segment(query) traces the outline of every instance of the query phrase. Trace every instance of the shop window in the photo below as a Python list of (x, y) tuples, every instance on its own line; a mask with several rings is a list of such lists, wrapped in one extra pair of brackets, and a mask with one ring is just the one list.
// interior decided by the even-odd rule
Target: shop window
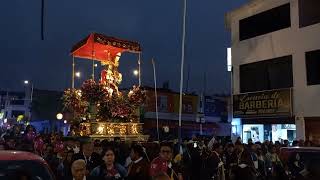
[(239, 25), (240, 37), (240, 41), (252, 38), (258, 36), (276, 31), (283, 29), (288, 28), (291, 26), (290, 12), (290, 4), (286, 4), (281, 6), (280, 6), (264, 12), (255, 15), (244, 19), (240, 20)]
[(293, 124), (244, 124), (243, 127), (243, 142), (248, 144), (248, 140), (251, 139), (254, 143), (257, 142), (262, 142), (266, 140), (272, 141), (273, 142), (277, 142), (275, 141), (283, 142), (284, 140), (288, 140), (290, 144), (291, 143), (296, 139), (296, 126)]
[(299, 23), (300, 27), (304, 27), (319, 23), (320, 23), (320, 10), (319, 12), (320, 6), (320, 1), (318, 0), (299, 0)]
[(264, 141), (263, 136), (263, 132), (264, 132), (262, 124), (245, 124), (247, 125), (243, 125), (243, 141), (244, 143), (248, 143), (248, 140), (251, 139), (254, 143), (257, 142), (262, 142)]
[(315, 85), (320, 84), (320, 50), (316, 50), (316, 51), (307, 52), (305, 56), (306, 56), (306, 62), (307, 80), (307, 85)]
[(292, 60), (292, 55), (283, 57), (267, 60), (257, 62), (243, 65), (240, 66), (240, 93), (268, 90), (285, 88), (289, 88), (293, 86)]

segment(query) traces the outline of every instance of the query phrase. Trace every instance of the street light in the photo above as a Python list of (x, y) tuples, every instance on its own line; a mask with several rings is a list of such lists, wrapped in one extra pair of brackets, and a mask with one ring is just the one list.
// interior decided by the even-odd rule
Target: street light
[(64, 120), (64, 124), (67, 124), (67, 120)]
[(25, 85), (29, 84), (29, 82), (30, 81), (26, 80), (24, 82)]
[(57, 119), (60, 120), (63, 118), (63, 114), (62, 113), (58, 113), (56, 116)]
[(80, 78), (81, 74), (80, 72), (76, 72), (75, 75), (76, 77)]
[(98, 67), (98, 64), (94, 64), (94, 67)]
[(138, 70), (134, 70), (133, 73), (136, 77), (137, 76), (139, 75), (139, 71)]

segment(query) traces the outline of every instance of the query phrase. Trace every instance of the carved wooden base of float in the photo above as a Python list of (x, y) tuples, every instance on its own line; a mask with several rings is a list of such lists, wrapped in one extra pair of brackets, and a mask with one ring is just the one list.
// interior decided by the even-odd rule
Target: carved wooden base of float
[(142, 132), (142, 127), (143, 123), (122, 123), (96, 122), (93, 122), (89, 123), (81, 123), (80, 126), (80, 136), (85, 136), (90, 137), (94, 139), (103, 139), (114, 140), (114, 138), (120, 138), (121, 140), (128, 141), (147, 141), (149, 137), (148, 135), (143, 135)]

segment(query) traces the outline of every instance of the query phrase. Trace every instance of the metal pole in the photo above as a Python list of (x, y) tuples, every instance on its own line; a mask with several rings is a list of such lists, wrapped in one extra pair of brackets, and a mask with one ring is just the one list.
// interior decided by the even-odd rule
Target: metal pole
[(44, 6), (44, 0), (42, 0), (41, 5), (41, 40), (44, 40), (44, 8), (45, 4)]
[(33, 99), (34, 85), (32, 81), (31, 85), (31, 89), (30, 100), (30, 108), (29, 121), (31, 120), (32, 112), (32, 107)]
[(159, 133), (159, 123), (158, 110), (157, 93), (157, 83), (156, 76), (155, 63), (153, 58), (152, 60), (153, 69), (154, 77), (154, 85), (155, 101), (156, 116), (157, 132), (157, 137), (158, 141), (160, 140)]
[(92, 79), (95, 80), (95, 62), (96, 61), (92, 60)]
[(184, 4), (183, 13), (183, 26), (182, 43), (181, 60), (181, 65), (180, 82), (180, 95), (179, 112), (179, 128), (178, 135), (179, 141), (180, 147), (182, 143), (181, 134), (181, 127), (182, 109), (182, 99), (183, 81), (184, 69), (184, 65), (185, 47), (185, 43), (186, 25), (186, 13), (187, 1), (185, 0), (183, 0)]
[(186, 85), (186, 91), (188, 94), (189, 86), (190, 72), (190, 64), (188, 64), (187, 78)]
[(32, 104), (33, 98), (33, 94), (34, 88), (34, 84), (32, 83), (31, 89), (30, 100)]
[[(9, 104), (9, 91), (7, 88), (6, 92), (6, 96), (5, 105), (5, 112), (7, 112), (7, 108)], [(5, 113), (5, 118), (9, 117), (8, 116), (8, 113)]]
[(199, 132), (201, 136), (203, 134), (203, 130), (202, 127), (203, 129), (202, 123), (203, 119), (202, 115), (204, 114), (204, 103), (205, 99), (204, 97), (204, 93), (201, 93), (200, 98), (200, 114), (201, 114), (199, 118), (199, 124), (200, 122), (199, 128), (200, 126)]
[[(230, 75), (231, 77), (230, 78), (231, 82), (230, 87), (231, 91), (229, 92), (231, 92), (230, 97), (231, 98), (230, 101), (230, 109), (229, 107), (230, 111), (230, 117), (231, 115), (230, 119), (230, 123), (232, 123), (233, 119), (233, 102), (234, 104), (233, 97), (234, 90), (233, 77), (233, 65), (231, 68)], [(243, 133), (239, 134), (242, 140), (243, 137), (243, 134), (241, 134)], [(236, 128), (236, 133), (238, 136), (238, 132)], [(232, 133), (232, 128), (231, 130), (231, 135)]]
[(95, 54), (94, 47), (95, 49), (94, 44), (93, 42), (92, 47), (92, 80), (95, 80), (94, 76), (95, 78), (95, 66), (94, 68), (95, 63), (94, 58)]
[(75, 79), (75, 60), (73, 55), (72, 60), (73, 60), (72, 65), (72, 89), (74, 89), (74, 85), (75, 81), (74, 83)]
[(138, 76), (139, 80), (139, 88), (141, 85), (141, 53), (139, 53), (138, 65), (138, 69), (139, 75), (138, 73), (139, 78)]

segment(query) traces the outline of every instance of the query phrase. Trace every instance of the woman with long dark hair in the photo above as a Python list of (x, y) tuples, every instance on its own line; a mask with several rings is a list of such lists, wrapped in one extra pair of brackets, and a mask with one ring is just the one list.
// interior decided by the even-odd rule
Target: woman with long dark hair
[(97, 177), (98, 179), (105, 180), (122, 180), (126, 178), (127, 176), (127, 172), (125, 168), (119, 164), (115, 162), (115, 151), (110, 147), (109, 147), (105, 149), (102, 154), (104, 163), (101, 165), (93, 169), (90, 175), (93, 177)]

